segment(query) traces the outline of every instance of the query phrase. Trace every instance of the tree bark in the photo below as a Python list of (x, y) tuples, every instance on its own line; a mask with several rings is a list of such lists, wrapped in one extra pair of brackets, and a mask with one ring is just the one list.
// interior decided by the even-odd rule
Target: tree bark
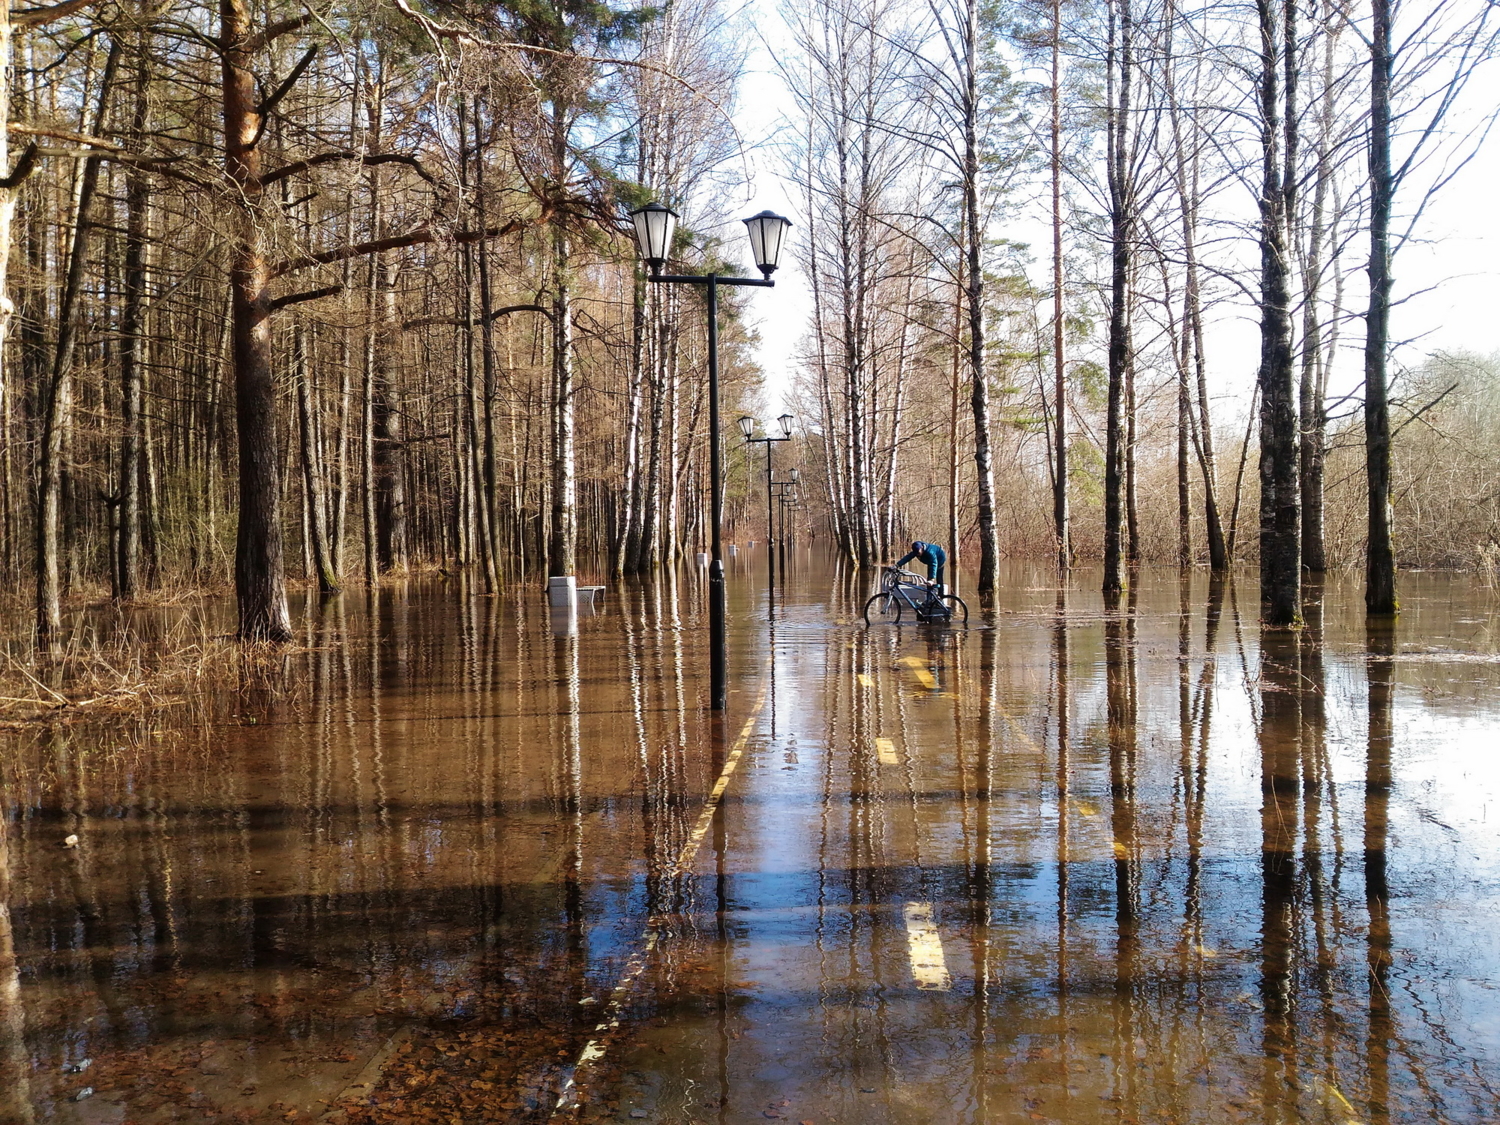
[(231, 251), (231, 349), (239, 446), (239, 512), (235, 572), (240, 638), (247, 641), (286, 642), (292, 637), (285, 587), (279, 444), (276, 425), (277, 399), (272, 360), (270, 276), (266, 252), (260, 136), (262, 118), (256, 110), (259, 95), (252, 67), (254, 44), (249, 0), (220, 0), (220, 28), (226, 175), (237, 191), (236, 232)]
[[(143, 366), (148, 283), (147, 242), (152, 188), (147, 174), (135, 165), (126, 170), (127, 208), (120, 349), (121, 417), (120, 457), (118, 471), (118, 532), (116, 552), (116, 595), (122, 602), (137, 596), (140, 576), (141, 470), (140, 451), (143, 399)], [(151, 34), (143, 29), (136, 39), (135, 98), (130, 135), (138, 146), (145, 135), (151, 88)]]
[(315, 424), (315, 406), (313, 401), (305, 325), (298, 324), (293, 327), (292, 364), (295, 382), (301, 444), (301, 466), (307, 514), (308, 537), (320, 592), (326, 594), (339, 592), (340, 584), (328, 543), (327, 522), (327, 490)]
[[(61, 551), (66, 435), (71, 422), (74, 392), (73, 369), (78, 327), (77, 308), (87, 265), (92, 206), (97, 189), (100, 159), (90, 156), (83, 164), (74, 210), (74, 227), (67, 272), (57, 310), (57, 337), (52, 368), (45, 395), (37, 506), (36, 559), (36, 624), (38, 639), (45, 643), (61, 631)], [(119, 39), (113, 41), (101, 77), (93, 126), (94, 134), (102, 130), (121, 50)]]
[(1125, 420), (1123, 415), (1126, 382), (1133, 355), (1128, 305), (1134, 234), (1134, 201), (1127, 147), (1133, 73), (1133, 32), (1130, 0), (1121, 0), (1109, 10), (1107, 81), (1107, 163), (1111, 227), (1111, 296), (1107, 347), (1108, 377), (1105, 466), (1103, 593), (1107, 604), (1113, 604), (1124, 589), (1123, 569)]
[(398, 269), (389, 252), (380, 256), (377, 265), (378, 323), (372, 381), (371, 415), (375, 479), (377, 564), (381, 572), (405, 572), (408, 562), (407, 462), (403, 408), (399, 398), (397, 374), (400, 338), (396, 304)]
[(1364, 399), (1365, 449), (1368, 513), (1365, 599), (1368, 614), (1386, 615), (1398, 612), (1391, 506), (1392, 459), (1387, 370), (1392, 283), (1389, 234), (1395, 186), (1391, 165), (1392, 0), (1371, 0), (1372, 34), (1370, 41), (1369, 216), (1369, 296), (1364, 353), (1365, 394)]
[(964, 104), (963, 129), (964, 160), (962, 180), (966, 238), (968, 339), (977, 495), (977, 518), (980, 552), (977, 591), (982, 604), (992, 604), (998, 587), (999, 547), (995, 514), (991, 438), (991, 416), (986, 361), (983, 258), (984, 233), (980, 213), (980, 156), (978, 135), (980, 106), (978, 47), (980, 34), (978, 0), (966, 0), (964, 37), (965, 69), (963, 77)]
[(1050, 167), (1051, 177), (1053, 316), (1052, 335), (1054, 390), (1053, 463), (1053, 515), (1057, 568), (1062, 571), (1068, 570), (1072, 563), (1068, 481), (1069, 402), (1067, 392), (1065, 346), (1062, 181), (1061, 106), (1061, 60), (1062, 14), (1061, 0), (1051, 0)]
[(1328, 147), (1333, 125), (1334, 97), (1334, 27), (1326, 18), (1322, 29), (1324, 52), (1314, 193), (1304, 259), (1301, 377), (1299, 391), (1301, 424), (1299, 463), (1301, 489), (1302, 567), (1317, 575), (1328, 569), (1323, 517), (1324, 502), (1323, 489), (1327, 434), (1326, 387), (1326, 365), (1319, 306), (1324, 265), (1323, 253), (1327, 236), (1327, 199), (1334, 173)]
[(1288, 626), (1300, 623), (1300, 494), (1298, 476), (1299, 449), (1290, 309), (1289, 208), (1296, 177), (1282, 144), (1294, 137), (1294, 89), (1280, 90), (1283, 57), (1296, 51), (1292, 29), (1283, 17), (1280, 52), (1274, 0), (1257, 0), (1261, 47), (1260, 104), (1262, 140), (1262, 189), (1260, 206), (1261, 292), (1261, 355), (1257, 381), (1260, 389), (1260, 572), (1263, 621), (1269, 626)]
[(554, 226), (552, 230), (555, 285), (552, 313), (552, 391), (551, 412), (553, 423), (551, 533), (548, 554), (548, 576), (576, 575), (576, 531), (575, 396), (573, 365), (571, 289), (572, 284), (569, 237), (561, 227)]

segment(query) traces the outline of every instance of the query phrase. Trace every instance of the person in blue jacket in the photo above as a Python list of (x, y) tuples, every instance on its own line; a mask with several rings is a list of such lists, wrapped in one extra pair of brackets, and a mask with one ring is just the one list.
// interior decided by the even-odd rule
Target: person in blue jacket
[(927, 566), (929, 581), (937, 585), (942, 585), (944, 568), (946, 563), (946, 553), (939, 544), (914, 541), (911, 545), (911, 551), (893, 565), (899, 568), (915, 558)]

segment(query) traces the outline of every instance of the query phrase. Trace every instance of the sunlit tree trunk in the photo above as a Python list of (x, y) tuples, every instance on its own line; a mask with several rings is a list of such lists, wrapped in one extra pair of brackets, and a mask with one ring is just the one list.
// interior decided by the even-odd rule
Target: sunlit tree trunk
[(1064, 572), (1072, 566), (1072, 553), (1069, 506), (1068, 422), (1070, 405), (1067, 392), (1064, 313), (1065, 299), (1062, 188), (1061, 64), (1062, 16), (1061, 0), (1052, 0), (1050, 53), (1051, 79), (1049, 92), (1053, 310), (1052, 339), (1054, 388), (1053, 431), (1053, 517), (1057, 567)]
[(1295, 86), (1280, 89), (1283, 64), (1288, 77), (1294, 74), (1295, 32), (1292, 0), (1283, 5), (1278, 36), (1278, 13), (1272, 0), (1257, 0), (1261, 47), (1260, 100), (1262, 157), (1262, 185), (1260, 208), (1261, 291), (1260, 424), (1260, 569), (1263, 616), (1267, 625), (1286, 626), (1300, 622), (1300, 496), (1298, 476), (1299, 448), (1290, 309), (1290, 248), (1288, 231), (1295, 188)]
[(1393, 614), (1398, 610), (1391, 508), (1392, 462), (1387, 370), (1392, 283), (1391, 270), (1390, 226), (1395, 187), (1391, 163), (1391, 86), (1393, 69), (1391, 0), (1371, 0), (1369, 166), (1369, 296), (1364, 353), (1365, 394), (1364, 398), (1365, 458), (1368, 512), (1365, 601), (1371, 615)]
[(991, 603), (998, 587), (999, 547), (995, 515), (990, 396), (986, 359), (983, 250), (985, 235), (980, 212), (980, 147), (979, 143), (980, 81), (978, 53), (980, 32), (978, 0), (965, 0), (963, 35), (963, 151), (962, 190), (965, 221), (968, 351), (976, 478), (977, 520), (980, 552), (977, 591), (982, 603)]
[(239, 515), (235, 571), (240, 637), (245, 640), (283, 642), (292, 638), (286, 597), (281, 519), (281, 461), (276, 421), (278, 404), (272, 362), (270, 278), (265, 244), (258, 94), (252, 63), (256, 47), (248, 0), (220, 0), (220, 23), (226, 175), (235, 188), (237, 229), (230, 249), (231, 349), (239, 440)]
[[(92, 156), (84, 161), (73, 209), (73, 233), (66, 274), (57, 310), (57, 336), (51, 373), (44, 394), (42, 439), (38, 477), (36, 552), (36, 625), (38, 638), (44, 642), (61, 630), (61, 575), (60, 570), (66, 437), (72, 418), (74, 394), (74, 362), (78, 332), (78, 307), (87, 267), (94, 197), (97, 191), (100, 159)], [(112, 43), (99, 84), (97, 108), (91, 126), (96, 134), (103, 124), (121, 51), (118, 38)]]
[[(152, 186), (146, 173), (135, 167), (126, 172), (127, 211), (123, 271), (123, 303), (120, 331), (121, 430), (117, 493), (118, 527), (116, 550), (116, 595), (123, 601), (135, 598), (140, 582), (141, 492), (141, 443), (148, 274), (147, 247)], [(151, 34), (143, 30), (137, 35), (131, 138), (139, 146), (146, 133), (151, 87)]]
[(549, 575), (562, 576), (576, 574), (575, 396), (573, 362), (571, 289), (572, 285), (569, 237), (559, 226), (552, 227), (555, 290), (552, 309), (552, 390), (551, 413), (553, 421), (551, 538), (548, 551)]
[(1107, 350), (1108, 378), (1105, 465), (1103, 593), (1107, 600), (1118, 598), (1124, 587), (1124, 464), (1126, 439), (1125, 394), (1129, 366), (1133, 361), (1133, 345), (1130, 332), (1129, 301), (1134, 232), (1134, 199), (1128, 151), (1133, 73), (1133, 33), (1131, 0), (1120, 0), (1109, 8), (1107, 79), (1107, 173), (1110, 202), (1111, 242), (1111, 288)]

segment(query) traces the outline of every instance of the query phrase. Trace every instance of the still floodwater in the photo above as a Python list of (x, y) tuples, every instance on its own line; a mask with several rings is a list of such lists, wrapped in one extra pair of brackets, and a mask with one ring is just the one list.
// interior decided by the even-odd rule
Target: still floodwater
[(538, 601), (473, 598), (451, 584), (415, 584), (313, 606), (278, 690), (244, 689), (206, 727), (0, 732), (0, 1114), (4, 1122), (643, 1120), (664, 1123), (1265, 1122), (1500, 1121), (1500, 598), (1465, 575), (1408, 575), (1399, 627), (1367, 632), (1358, 585), (1332, 581), (1302, 636), (1260, 634), (1252, 592), (1148, 573), (1124, 614), (1103, 615), (1088, 572), (1063, 592), (1047, 572), (1010, 571), (999, 613), (962, 631), (858, 623), (865, 582), (820, 560), (798, 559), (770, 624), (760, 559), (742, 553), (731, 577), (732, 687), (727, 717), (708, 717), (699, 572), (618, 589), (572, 633)]

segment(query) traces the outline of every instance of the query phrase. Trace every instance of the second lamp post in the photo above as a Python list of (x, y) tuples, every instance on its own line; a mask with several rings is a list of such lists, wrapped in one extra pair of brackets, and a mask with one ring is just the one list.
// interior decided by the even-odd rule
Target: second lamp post
[(708, 358), (711, 514), (711, 556), (709, 578), (710, 660), (711, 669), (710, 708), (720, 712), (727, 706), (727, 593), (722, 551), (722, 513), (723, 501), (718, 376), (717, 290), (720, 285), (773, 287), (770, 275), (776, 270), (790, 221), (767, 210), (745, 220), (755, 264), (762, 274), (761, 278), (727, 277), (712, 273), (705, 275), (666, 275), (661, 272), (672, 252), (678, 214), (656, 201), (630, 213), (639, 250), (648, 267), (651, 282), (702, 285), (706, 287), (708, 324), (707, 342)]
[(794, 419), (791, 414), (782, 414), (777, 420), (783, 436), (768, 435), (754, 438), (755, 419), (745, 415), (737, 421), (747, 443), (764, 443), (766, 452), (767, 512), (768, 518), (766, 539), (768, 562), (768, 599), (774, 599), (775, 577), (775, 543), (774, 498), (772, 456), (772, 443), (790, 441)]

